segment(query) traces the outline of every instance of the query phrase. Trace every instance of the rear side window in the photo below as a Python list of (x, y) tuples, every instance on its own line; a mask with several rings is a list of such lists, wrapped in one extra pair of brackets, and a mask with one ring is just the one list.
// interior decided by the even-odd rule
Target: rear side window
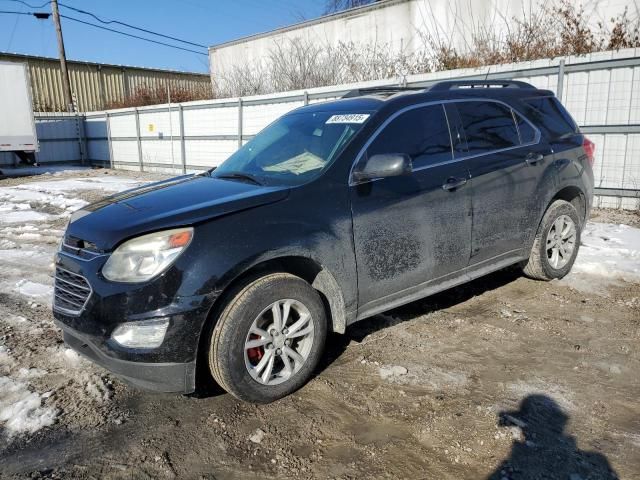
[(521, 143), (526, 144), (534, 142), (536, 136), (536, 132), (529, 122), (516, 112), (513, 112), (517, 125), (520, 136)]
[(370, 157), (377, 154), (401, 153), (409, 155), (412, 159), (413, 167), (418, 168), (435, 164), (452, 159), (452, 151), (447, 120), (442, 105), (432, 105), (413, 109), (401, 114), (389, 123), (375, 139), (369, 147), (366, 154)]
[(466, 136), (468, 152), (473, 155), (520, 145), (519, 134), (510, 108), (496, 102), (472, 101), (456, 103)]
[(557, 139), (577, 133), (577, 126), (571, 117), (558, 100), (554, 97), (536, 97), (534, 98), (524, 99), (523, 102), (527, 109), (526, 114), (549, 139)]

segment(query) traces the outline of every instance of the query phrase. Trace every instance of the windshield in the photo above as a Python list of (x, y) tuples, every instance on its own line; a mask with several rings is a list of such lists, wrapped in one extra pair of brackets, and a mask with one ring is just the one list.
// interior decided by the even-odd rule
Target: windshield
[(260, 184), (271, 184), (298, 185), (306, 182), (320, 175), (335, 159), (353, 137), (362, 127), (369, 117), (369, 113), (363, 112), (344, 114), (336, 114), (329, 112), (317, 112), (313, 113), (294, 113), (282, 117), (264, 129), (231, 156), (212, 172), (213, 177), (233, 179), (240, 181), (249, 181)]

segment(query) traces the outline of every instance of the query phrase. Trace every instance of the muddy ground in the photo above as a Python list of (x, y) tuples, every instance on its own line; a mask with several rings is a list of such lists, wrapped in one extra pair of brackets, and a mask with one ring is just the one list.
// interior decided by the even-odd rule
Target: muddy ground
[[(308, 385), (289, 397), (267, 406), (247, 405), (220, 391), (191, 396), (146, 393), (134, 389), (65, 350), (48, 307), (11, 292), (0, 292), (0, 318), (24, 317), (35, 329), (0, 321), (0, 340), (26, 368), (47, 370), (48, 375), (33, 375), (30, 381), (41, 392), (52, 392), (45, 402), (59, 410), (56, 423), (35, 433), (0, 440), (0, 478), (315, 478), (510, 479), (527, 478), (581, 480), (608, 478), (640, 479), (640, 285), (616, 280), (582, 292), (566, 281), (538, 282), (526, 279), (515, 269), (508, 269), (351, 326), (345, 335), (331, 335), (321, 367)], [(610, 221), (614, 213), (598, 210), (599, 221)], [(83, 191), (83, 199), (94, 200), (100, 194)], [(637, 220), (636, 214), (623, 214), (630, 225)], [(55, 230), (47, 241), (53, 249)]]

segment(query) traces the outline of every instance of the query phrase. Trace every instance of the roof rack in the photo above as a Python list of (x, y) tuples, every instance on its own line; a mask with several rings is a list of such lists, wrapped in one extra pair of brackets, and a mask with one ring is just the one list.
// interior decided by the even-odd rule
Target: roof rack
[(374, 94), (385, 94), (390, 95), (401, 92), (406, 91), (418, 91), (425, 90), (425, 87), (394, 86), (382, 86), (378, 87), (368, 87), (355, 89), (348, 92), (340, 98), (350, 98)]
[(430, 92), (445, 91), (457, 89), (476, 88), (507, 88), (530, 89), (536, 89), (533, 85), (522, 81), (510, 80), (453, 80), (439, 82), (433, 85), (428, 89)]

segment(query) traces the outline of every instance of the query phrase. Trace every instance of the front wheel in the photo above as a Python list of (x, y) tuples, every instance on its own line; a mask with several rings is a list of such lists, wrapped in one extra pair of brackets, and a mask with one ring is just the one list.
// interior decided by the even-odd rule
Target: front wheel
[(287, 395), (304, 385), (317, 365), (323, 351), (327, 328), (323, 302), (316, 291), (306, 282), (298, 277), (283, 272), (264, 276), (246, 285), (225, 307), (212, 333), (209, 351), (209, 366), (214, 379), (227, 391), (242, 400), (254, 403), (269, 403)]
[(548, 208), (544, 215), (537, 232), (529, 259), (523, 267), (524, 274), (530, 278), (547, 281), (561, 278), (568, 274), (574, 263), (579, 249), (581, 232), (581, 224), (579, 216), (574, 206), (569, 202), (562, 200), (555, 200)]

